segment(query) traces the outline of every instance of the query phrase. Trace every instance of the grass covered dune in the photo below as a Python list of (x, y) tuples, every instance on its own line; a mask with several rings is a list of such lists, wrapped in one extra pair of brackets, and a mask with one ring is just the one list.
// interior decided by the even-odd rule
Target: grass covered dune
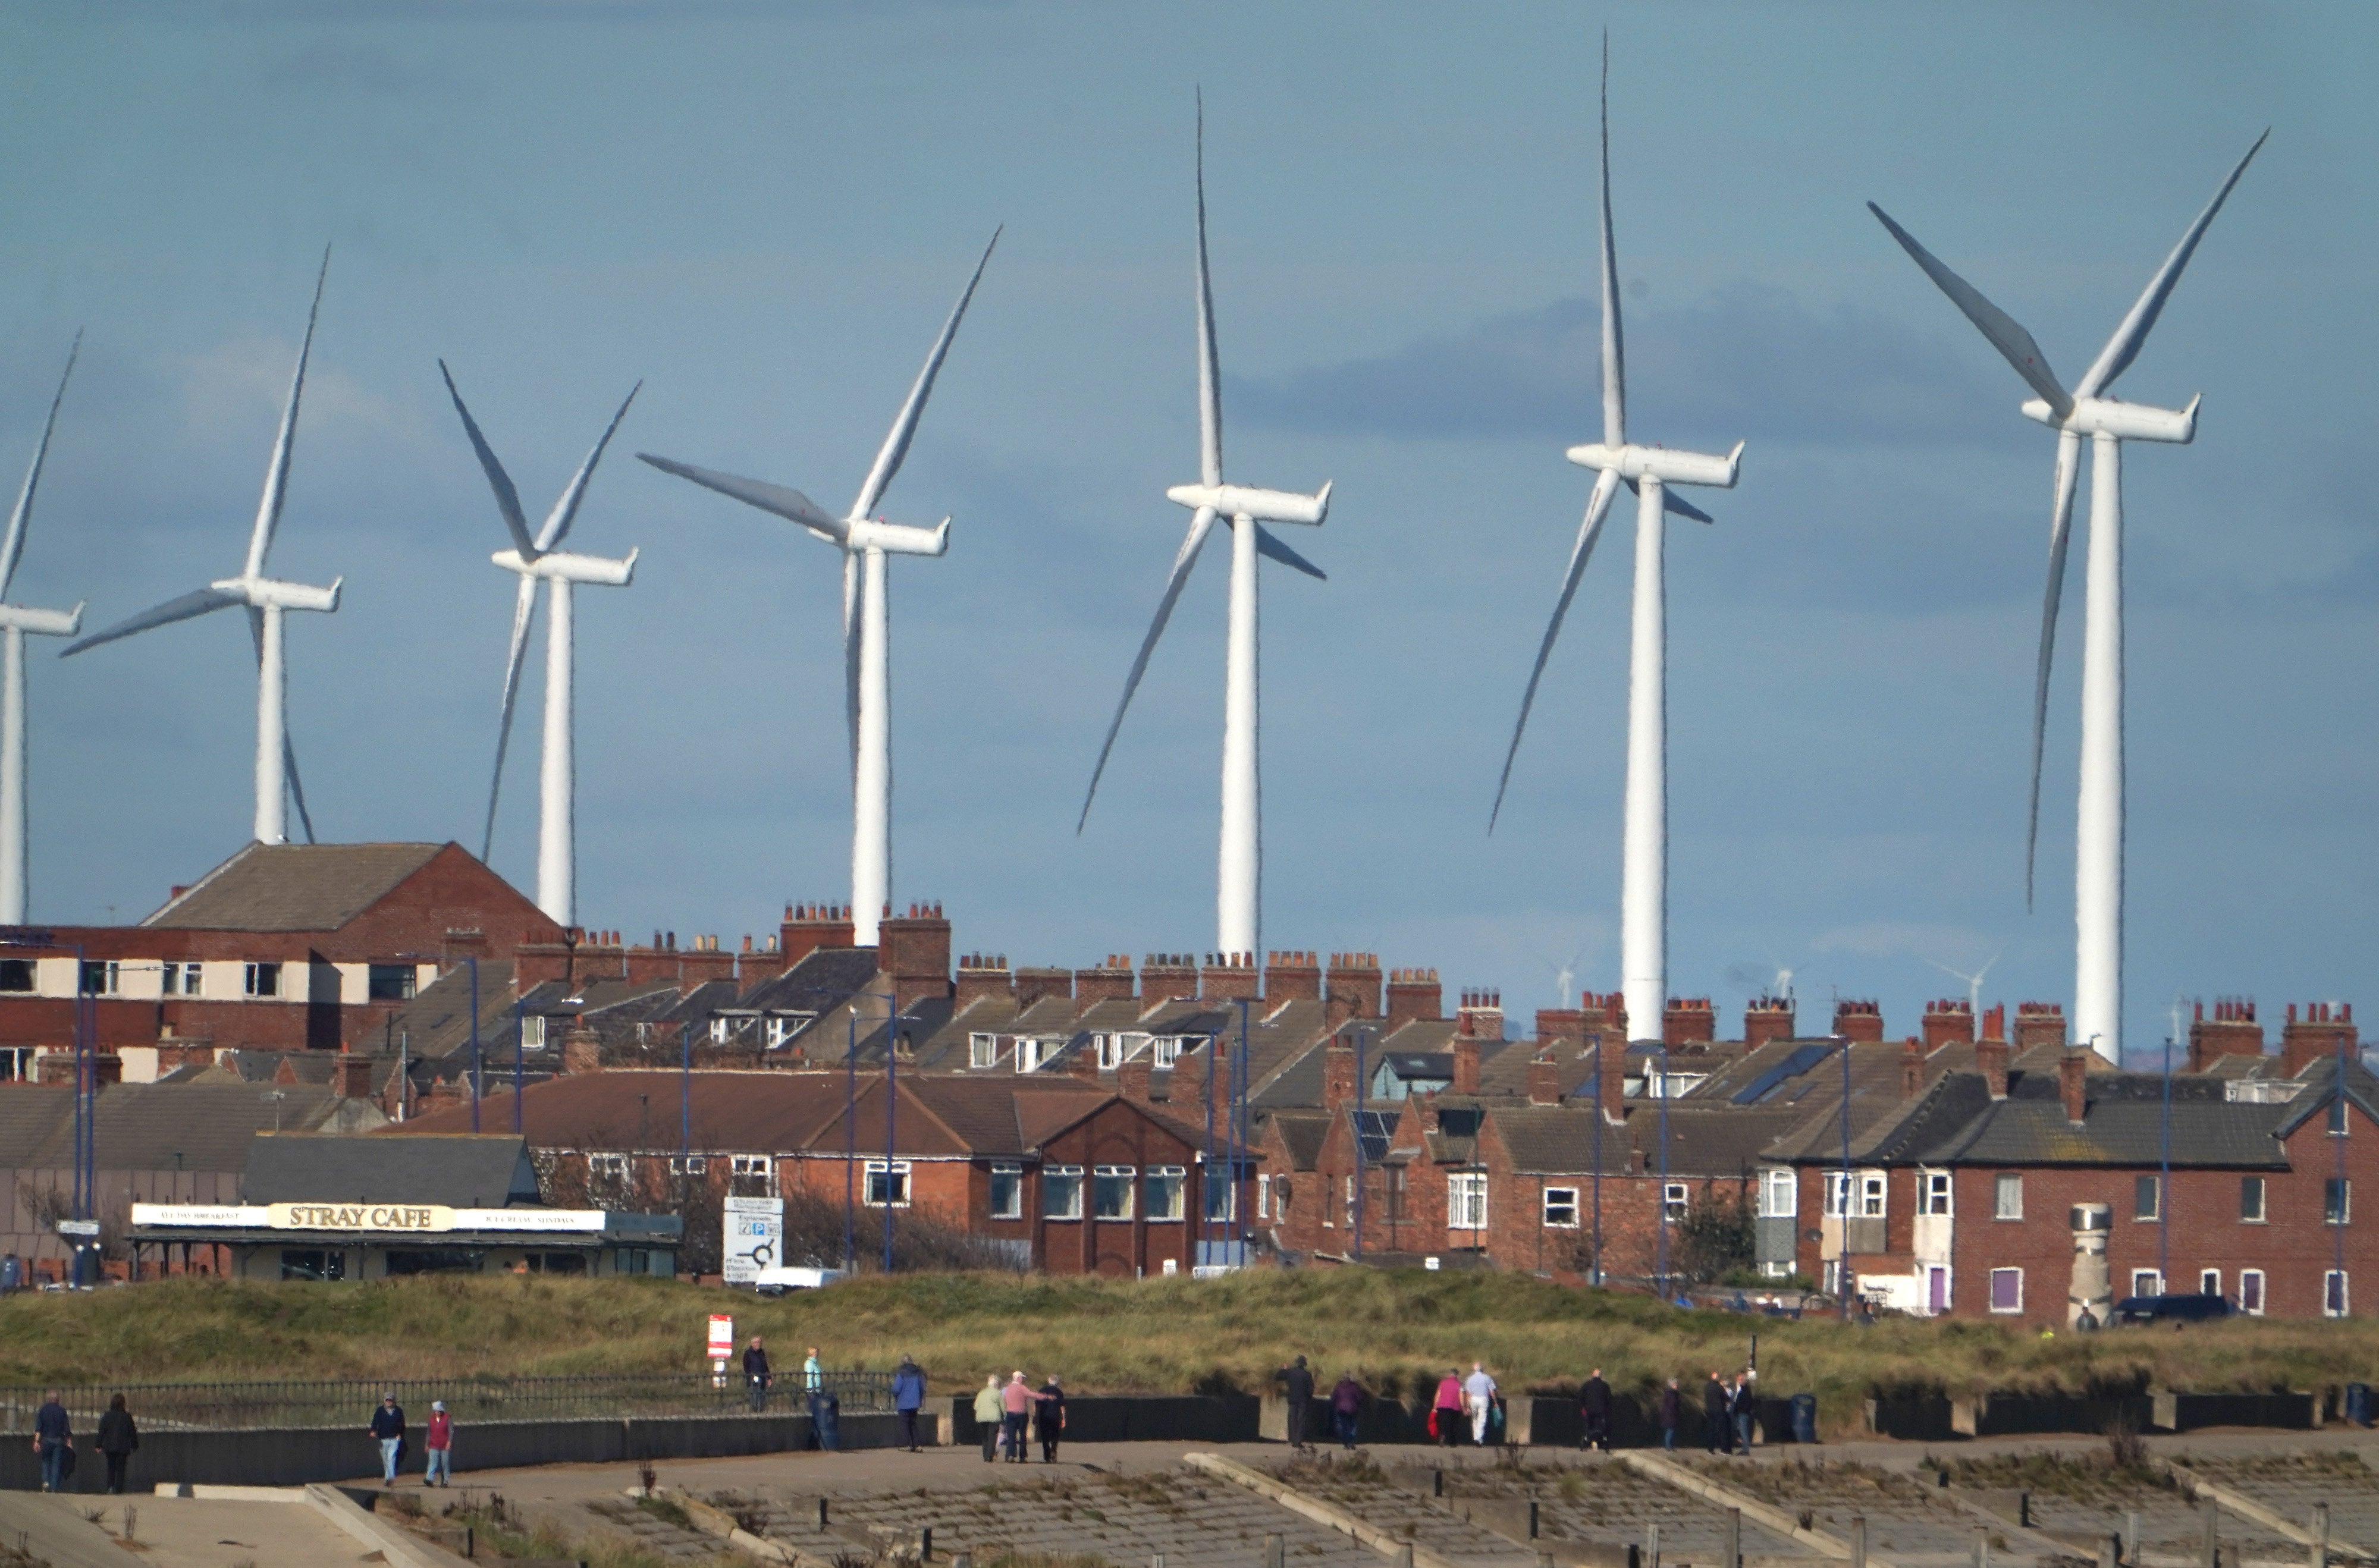
[(0, 1300), (0, 1383), (594, 1374), (700, 1369), (706, 1315), (732, 1311), (740, 1334), (762, 1333), (785, 1370), (814, 1343), (828, 1366), (888, 1369), (905, 1351), (928, 1370), (936, 1394), (978, 1386), (990, 1371), (1058, 1372), (1081, 1392), (1256, 1392), (1289, 1357), (1305, 1353), (1326, 1381), (1351, 1366), (1375, 1392), (1402, 1394), (1452, 1365), (1483, 1359), (1509, 1391), (1568, 1392), (1597, 1364), (1622, 1392), (1740, 1366), (1754, 1332), (1767, 1391), (1817, 1393), (1827, 1426), (1844, 1430), (1874, 1391), (2071, 1391), (2149, 1385), (2203, 1392), (2287, 1388), (2371, 1378), (2379, 1366), (2379, 1321), (2239, 1320), (2171, 1330), (2038, 1334), (2001, 1324), (1887, 1321), (1866, 1328), (1675, 1310), (1645, 1297), (1572, 1289), (1510, 1274), (1305, 1270), (1254, 1272), (1220, 1280), (1114, 1280), (950, 1274), (864, 1277), (819, 1292), (771, 1300), (670, 1282), (451, 1275), (358, 1284), (252, 1283), (195, 1278), (83, 1294), (20, 1293)]

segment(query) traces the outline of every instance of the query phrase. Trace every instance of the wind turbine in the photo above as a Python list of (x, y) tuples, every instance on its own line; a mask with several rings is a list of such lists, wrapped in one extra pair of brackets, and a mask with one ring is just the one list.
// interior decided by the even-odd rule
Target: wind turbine
[(287, 728), (284, 615), (287, 610), (336, 611), (344, 577), (322, 588), (269, 578), (263, 573), (284, 505), (304, 381), (330, 255), (326, 248), (303, 342), (272, 456), (242, 572), (154, 607), (68, 646), (61, 657), (160, 626), (234, 606), (246, 607), (259, 664), (253, 838), (269, 845), (286, 842), (286, 806), (293, 799), (308, 843), (315, 839)]
[(1963, 981), (1968, 984), (1970, 1002), (1970, 1015), (1979, 1022), (1981, 1016), (1979, 1002), (1980, 987), (1990, 970), (1999, 960), (1999, 955), (1994, 955), (1979, 971), (1970, 974), (1936, 960), (1926, 959), (1929, 965), (1954, 978)]
[(1198, 483), (1168, 487), (1166, 497), (1193, 513), (1103, 743), (1077, 824), (1081, 834), (1126, 711), (1216, 519), (1226, 519), (1233, 535), (1226, 630), (1217, 938), (1222, 954), (1252, 959), (1260, 946), (1261, 837), (1257, 556), (1264, 555), (1324, 581), (1326, 575), (1262, 526), (1263, 522), (1320, 525), (1326, 517), (1332, 484), (1310, 495), (1226, 484), (1223, 475), (1219, 372), (1208, 264), (1202, 174), (1202, 95), (1198, 115), (1196, 166), (1197, 220), (1196, 304), (1201, 476)]
[(2073, 1031), (2108, 1061), (2120, 1064), (2124, 802), (2120, 443), (2128, 439), (2185, 444), (2192, 440), (2201, 393), (2178, 411), (2115, 400), (2107, 392), (2136, 357), (2204, 234), (2269, 133), (2268, 128), (2242, 157), (2164, 262), (2074, 389), (2065, 390), (2029, 332), (1943, 264), (1872, 201), (1869, 210), (2039, 395), (2021, 404), (2021, 413), (2058, 431), (2047, 587), (2036, 673), (2026, 854), (2027, 909), (2032, 903), (2047, 701), (2082, 438), (2092, 440), (2092, 500), (2085, 609), (2076, 882), (2077, 964)]
[(1624, 485), (1637, 494), (1637, 515), (1632, 619), (1627, 767), (1623, 842), (1622, 987), (1632, 1031), (1640, 1037), (1658, 1037), (1666, 1004), (1665, 513), (1672, 513), (1706, 524), (1712, 520), (1669, 488), (1679, 484), (1731, 488), (1736, 482), (1743, 442), (1724, 457), (1630, 443), (1625, 434), (1624, 352), (1611, 208), (1608, 122), (1608, 50), (1606, 35), (1602, 83), (1600, 210), (1602, 440), (1568, 448), (1568, 461), (1599, 472), (1552, 613), (1529, 676), (1499, 784), (1489, 829), (1492, 833), (1541, 675), (1618, 488)]
[(838, 518), (799, 491), (639, 452), (646, 464), (800, 525), (842, 550), (846, 706), (852, 758), (853, 797), (852, 911), (855, 946), (878, 946), (881, 917), (889, 911), (891, 773), (889, 747), (888, 556), (941, 557), (948, 549), (949, 517), (932, 529), (886, 523), (875, 511), (902, 463), (948, 351), (1000, 235), (996, 229), (900, 408), (848, 514)]
[(71, 637), (79, 630), (83, 603), (66, 612), (16, 606), (4, 601), (21, 556), (37, 486), (66, 387), (79, 351), (78, 332), (0, 549), (0, 646), (5, 646), (5, 666), (0, 668), (0, 924), (23, 925), (27, 917), (27, 858), (24, 637), (29, 633)]
[(518, 575), (516, 605), (502, 691), (498, 743), (480, 859), (490, 853), (501, 781), (526, 644), (533, 628), (538, 580), (547, 583), (549, 606), (537, 905), (552, 920), (565, 927), (574, 925), (574, 584), (628, 585), (639, 551), (617, 561), (557, 549), (574, 520), (591, 475), (642, 384), (633, 389), (563, 491), (535, 537), (529, 535), (516, 489), (465, 404), (442, 359), (441, 373), (492, 489), (514, 548), (493, 553), (492, 561)]

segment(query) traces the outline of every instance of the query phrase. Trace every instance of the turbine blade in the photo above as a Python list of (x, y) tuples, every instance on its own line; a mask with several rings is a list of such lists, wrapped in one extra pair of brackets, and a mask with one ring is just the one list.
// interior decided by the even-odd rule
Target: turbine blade
[(2248, 165), (2270, 134), (2267, 128), (2240, 160), (2165, 261), (2076, 388), (2077, 396), (2099, 396), (2133, 362), (2202, 237)]
[(1214, 319), (1206, 234), (1206, 217), (1202, 174), (1202, 89), (1197, 98), (1196, 160), (1198, 375), (1202, 483), (1219, 486), (1223, 478), (1221, 409), (1219, 396), (1219, 368)]
[(2048, 568), (2037, 664), (2026, 845), (2026, 877), (2027, 911), (2033, 907), (2041, 778), (2047, 701), (2056, 629), (2071, 536), (2070, 520), (2078, 478), (2080, 435), (2060, 430), (2057, 453)]
[(1604, 443), (1615, 447), (1624, 442), (1624, 350), (1621, 314), (1616, 282), (1615, 245), (1612, 219), (1608, 123), (1608, 36), (1606, 29), (1603, 40), (1601, 116), (1600, 217), (1601, 261), (1601, 370)]
[(1304, 558), (1262, 525), (1251, 525), (1257, 528), (1257, 547), (1259, 553), (1319, 580), (1327, 581), (1326, 573)]
[(850, 757), (855, 789), (859, 742), (861, 615), (858, 598), (862, 590), (862, 561), (858, 552), (845, 550), (843, 560), (842, 617), (845, 672), (846, 714)]
[(78, 355), (81, 332), (78, 329), (22, 488), (9, 519), (5, 542), (0, 542), (0, 598), (5, 598), (21, 557), (29, 520), (39, 479), (66, 385)]
[(882, 445), (851, 511), (852, 517), (872, 517), (884, 493), (900, 468), (944, 360), (1005, 225), (993, 235), (966, 286), (944, 325)]
[(499, 732), (480, 859), (484, 864), (490, 855), (501, 786), (526, 645), (533, 630), (537, 599), (537, 580), (524, 573), (519, 577), (515, 609), (501, 699)]
[(501, 514), (524, 561), (532, 559), (539, 552), (528, 532), (517, 490), (460, 396), (443, 358), (438, 362), (451, 397), (493, 492)]
[(848, 525), (798, 490), (713, 471), (647, 453), (638, 453), (641, 462), (796, 523), (832, 542), (840, 543), (848, 535)]
[(2059, 420), (2071, 413), (2073, 400), (2058, 380), (2031, 334), (1931, 254), (1872, 200), (1867, 205), (1907, 252), (2007, 359), (2020, 376), (2044, 398)]
[(1194, 513), (1171, 569), (1156, 610), (1129, 673), (1121, 697), (1104, 741), (1077, 825), (1078, 837), (1082, 830), (1121, 723), (1155, 646), (1179, 598), (1216, 517), (1213, 509), (1201, 507)]
[(641, 380), (634, 387), (560, 498), (537, 537), (535, 547), (539, 553), (556, 548), (569, 531), (595, 468), (641, 387)]
[(60, 653), (63, 657), (162, 625), (186, 620), (221, 609), (247, 603), (239, 595), (211, 587), (194, 591), (135, 615), (68, 645)]
[(1491, 836), (1497, 821), (1516, 757), (1540, 678), (1621, 480), (1615, 470), (1606, 469), (1599, 475), (1567, 566), (1555, 607), (1528, 681), (1514, 732), (1502, 772), (1489, 827)]
[(252, 577), (261, 575), (277, 528), (285, 498), (286, 478), (294, 448), (294, 432), (299, 411), (303, 386), (331, 253), (326, 246), (305, 334), (275, 444), (248, 549), (244, 574)]
[[(1663, 488), (1662, 495), (1664, 511), (1707, 525), (1715, 522), (1710, 515), (1679, 495), (1673, 486)], [(1635, 480), (1624, 480), (1625, 484), (1631, 494), (1640, 495), (1640, 488)]]

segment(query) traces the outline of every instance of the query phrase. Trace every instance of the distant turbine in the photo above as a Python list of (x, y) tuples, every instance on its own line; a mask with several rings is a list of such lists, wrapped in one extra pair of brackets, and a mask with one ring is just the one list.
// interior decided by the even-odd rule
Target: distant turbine
[(286, 730), (286, 680), (283, 615), (286, 610), (336, 611), (343, 577), (323, 588), (270, 579), (263, 573), (284, 505), (302, 391), (330, 255), (326, 247), (305, 335), (274, 447), (242, 573), (148, 609), (66, 647), (61, 657), (163, 625), (235, 606), (246, 607), (259, 664), (253, 838), (269, 845), (286, 842), (286, 806), (293, 799), (308, 842), (315, 838), (294, 753)]
[(0, 549), (0, 629), (4, 629), (5, 668), (0, 669), (0, 924), (19, 925), (27, 920), (27, 861), (24, 637), (27, 633), (70, 636), (79, 631), (83, 603), (66, 612), (21, 607), (4, 602), (21, 556), (37, 486), (66, 387), (79, 350), (78, 332)]
[(2084, 635), (2077, 855), (2075, 1036), (2120, 1065), (2124, 803), (2120, 442), (2135, 439), (2185, 444), (2193, 439), (2199, 396), (2180, 411), (2116, 401), (2105, 392), (2135, 359), (2204, 232), (2269, 133), (2267, 129), (2241, 159), (2171, 252), (2077, 386), (2070, 392), (2060, 385), (2031, 334), (1943, 264), (1872, 201), (1869, 208), (1924, 271), (1978, 328), (2039, 396), (2022, 404), (2021, 412), (2058, 431), (2047, 580), (2036, 674), (2026, 855), (2027, 907), (2031, 907), (2047, 694), (2082, 436), (2093, 438), (2093, 485)]
[(1491, 834), (1542, 672), (1618, 488), (1624, 483), (1638, 499), (1632, 625), (1627, 767), (1623, 846), (1622, 985), (1632, 1033), (1657, 1038), (1666, 1005), (1666, 867), (1664, 512), (1708, 523), (1712, 519), (1667, 488), (1680, 483), (1730, 488), (1736, 483), (1742, 442), (1723, 457), (1629, 443), (1625, 435), (1624, 356), (1610, 192), (1607, 35), (1603, 74), (1600, 196), (1602, 440), (1569, 448), (1569, 462), (1600, 471), (1550, 621), (1528, 681), (1491, 816)]
[(537, 580), (545, 580), (549, 602), (541, 773), (537, 905), (553, 921), (565, 927), (574, 925), (574, 583), (624, 586), (632, 581), (637, 549), (617, 561), (557, 550), (574, 521), (593, 471), (641, 386), (637, 383), (560, 497), (534, 540), (529, 535), (516, 489), (462, 400), (442, 359), (439, 368), (514, 544), (492, 556), (494, 563), (518, 574), (516, 604), (501, 698), (499, 734), (481, 858), (489, 857), (501, 783), (525, 646), (534, 624)]
[(1945, 973), (1967, 983), (1969, 990), (1970, 1013), (1978, 1019), (1981, 1015), (1979, 1001), (1980, 987), (1988, 972), (1997, 963), (2000, 955), (1996, 955), (1978, 971), (1970, 974), (1938, 961), (1927, 959), (1928, 964)]
[(945, 357), (999, 236), (996, 230), (907, 396), (847, 516), (838, 518), (796, 490), (641, 453), (641, 461), (800, 525), (842, 550), (846, 707), (852, 759), (853, 798), (852, 910), (855, 946), (877, 946), (880, 918), (889, 909), (891, 845), (887, 555), (939, 556), (947, 551), (950, 518), (931, 529), (885, 523), (874, 511), (901, 465)]
[(1326, 517), (1331, 484), (1310, 495), (1226, 484), (1223, 476), (1219, 372), (1208, 265), (1202, 175), (1202, 101), (1201, 97), (1197, 137), (1197, 344), (1201, 444), (1201, 480), (1168, 488), (1166, 497), (1193, 513), (1105, 736), (1077, 824), (1080, 835), (1127, 709), (1215, 520), (1227, 518), (1233, 533), (1226, 633), (1217, 940), (1222, 954), (1252, 957), (1260, 947), (1261, 836), (1257, 557), (1265, 555), (1321, 580), (1325, 574), (1262, 526), (1263, 521), (1320, 525)]

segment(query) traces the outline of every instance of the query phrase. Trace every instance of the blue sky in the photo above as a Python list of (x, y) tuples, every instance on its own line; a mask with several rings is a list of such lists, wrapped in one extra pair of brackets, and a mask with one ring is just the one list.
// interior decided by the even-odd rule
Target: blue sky
[[(1086, 833), (1072, 826), (1102, 730), (1183, 523), (1161, 490), (1195, 475), (1190, 189), (1192, 90), (1202, 83), (1229, 473), (1251, 484), (1337, 487), (1329, 525), (1295, 541), (1332, 576), (1264, 582), (1265, 941), (1439, 966), (1447, 986), (1499, 986), (1515, 1012), (1551, 1003), (1557, 966), (1614, 986), (1629, 525), (1609, 531), (1553, 658), (1497, 834), (1483, 832), (1507, 730), (1588, 485), (1560, 449), (1593, 432), (1593, 98), (1598, 29), (1612, 30), (1614, 195), (1638, 439), (1745, 451), (1741, 485), (1671, 543), (1672, 990), (1740, 1001), (1790, 967), (1813, 1028), (1835, 994), (1879, 996), (1893, 1028), (1996, 955), (1985, 998), (2070, 997), (2076, 656), (2060, 666), (2052, 710), (2039, 909), (2023, 907), (2023, 788), (2052, 441), (2015, 411), (2024, 389), (1863, 211), (1873, 198), (2031, 329), (2059, 370), (2076, 377), (2239, 152), (2274, 127), (2121, 392), (2168, 405), (2206, 394), (2196, 444), (2129, 452), (2130, 1007), (2137, 1047), (2178, 995), (2352, 998), (2367, 990), (2378, 558), (2359, 458), (2371, 448), (2379, 22), (2357, 6), (1418, 6), (358, 4), (0, 7), (0, 467), (25, 460), (72, 332), (88, 329), (15, 598), (113, 619), (236, 569), (320, 247), (336, 246), (274, 571), (348, 585), (337, 615), (292, 617), (292, 726), (325, 838), (477, 839), (511, 595), (500, 523), (436, 375), (442, 355), (535, 511), (545, 507), (631, 383), (646, 384), (572, 537), (586, 550), (644, 549), (634, 586), (579, 597), (580, 887), (584, 920), (634, 934), (767, 931), (783, 901), (845, 895), (848, 825), (832, 552), (627, 458), (640, 449), (775, 479), (842, 505), (984, 238), (1008, 226), (888, 514), (957, 522), (948, 558), (893, 566), (897, 898), (943, 900), (965, 947), (1064, 964), (1212, 944), (1224, 558), (1209, 551), (1136, 703)], [(236, 622), (220, 617), (31, 669), (34, 914), (129, 919), (238, 846), (248, 821), (253, 664)], [(534, 671), (493, 858), (525, 887), (534, 863)], [(2079, 655), (2078, 569), (2062, 645)]]

